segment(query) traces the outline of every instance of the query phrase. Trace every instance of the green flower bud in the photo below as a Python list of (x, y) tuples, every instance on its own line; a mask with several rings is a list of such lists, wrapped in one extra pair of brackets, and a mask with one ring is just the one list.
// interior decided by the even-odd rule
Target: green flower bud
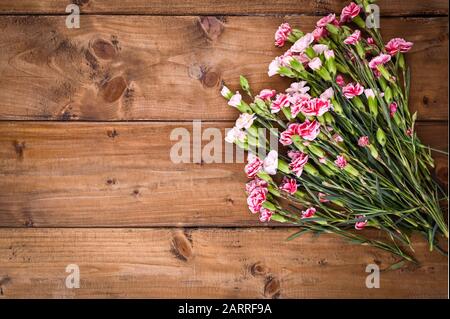
[(339, 28), (331, 24), (327, 24), (326, 27), (326, 28), (331, 34), (335, 34), (335, 35), (339, 34)]
[(332, 99), (331, 101), (333, 106), (334, 112), (335, 112), (340, 115), (341, 115), (345, 114), (343, 112), (342, 106), (336, 101), (338, 100)]
[(269, 183), (272, 182), (272, 179), (270, 175), (263, 171), (261, 171), (257, 173), (257, 176), (262, 179)]
[(361, 111), (361, 112), (365, 112), (365, 106), (361, 99), (357, 96), (354, 96), (352, 99), (353, 102), (357, 109)]
[(387, 86), (384, 92), (384, 97), (385, 101), (389, 104), (391, 103), (393, 99), (392, 92), (391, 88), (388, 86)]
[(272, 211), (276, 211), (277, 209), (275, 205), (269, 201), (266, 200), (262, 205), (263, 207)]
[(278, 159), (278, 170), (286, 174), (290, 174), (290, 170), (288, 165), (284, 160), (280, 159)]
[(373, 144), (369, 144), (368, 147), (370, 152), (372, 156), (376, 159), (379, 157), (379, 154), (377, 150)]
[(306, 148), (313, 154), (319, 157), (323, 157), (325, 156), (325, 152), (319, 147), (315, 145), (311, 144)]
[(244, 91), (248, 92), (250, 88), (248, 80), (243, 76), (241, 74), (240, 79), (240, 85)]
[(304, 169), (307, 173), (312, 175), (313, 176), (319, 176), (319, 172), (315, 167), (308, 163), (306, 163), (304, 167)]
[(347, 172), (356, 177), (357, 177), (361, 174), (350, 164), (347, 164), (344, 169)]
[(271, 216), (271, 220), (274, 221), (278, 222), (283, 223), (289, 222), (290, 221), (283, 216), (279, 214), (274, 214)]
[(378, 128), (376, 135), (377, 141), (381, 144), (379, 145), (385, 146), (386, 142), (386, 136), (384, 132), (381, 128)]
[(269, 184), (268, 187), (268, 191), (272, 194), (277, 197), (280, 197), (281, 195), (279, 190), (275, 187)]

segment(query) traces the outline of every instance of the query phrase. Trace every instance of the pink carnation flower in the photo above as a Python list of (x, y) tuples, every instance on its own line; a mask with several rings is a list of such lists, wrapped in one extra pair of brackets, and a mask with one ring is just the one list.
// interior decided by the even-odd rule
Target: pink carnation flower
[(378, 65), (383, 65), (390, 61), (391, 60), (391, 56), (387, 54), (380, 54), (380, 55), (373, 58), (372, 59), (369, 63), (369, 67), (376, 70)]
[(321, 116), (330, 110), (331, 106), (329, 100), (327, 100), (320, 98), (314, 98), (312, 99), (303, 101), (300, 105), (300, 111), (306, 116)]
[(246, 192), (249, 196), (252, 192), (252, 191), (259, 188), (264, 189), (267, 191), (268, 183), (265, 181), (257, 177), (255, 177), (255, 178), (247, 183), (246, 184)]
[(274, 212), (273, 212), (270, 210), (263, 207), (260, 211), (260, 216), (259, 218), (260, 222), (266, 222), (270, 221), (271, 218)]
[(346, 84), (344, 79), (342, 75), (338, 74), (336, 77), (336, 84), (341, 87), (345, 86)]
[(344, 40), (344, 43), (350, 45), (355, 45), (360, 39), (361, 35), (361, 31), (359, 30), (355, 30), (353, 33)]
[(275, 33), (275, 44), (277, 47), (281, 47), (284, 46), (285, 42), (292, 31), (292, 29), (288, 23), (284, 23), (280, 25)]
[(346, 22), (350, 21), (359, 15), (361, 9), (358, 5), (353, 2), (352, 1), (349, 5), (343, 8), (341, 14), (340, 18), (341, 22)]
[(309, 207), (311, 208), (306, 209), (308, 210), (302, 211), (302, 215), (301, 218), (310, 218), (314, 216), (316, 212), (316, 209), (313, 207)]
[(335, 24), (336, 20), (336, 18), (335, 14), (331, 13), (326, 16), (318, 20), (316, 24), (317, 27), (326, 27), (327, 24)]
[(390, 116), (393, 117), (394, 117), (395, 113), (396, 113), (398, 108), (398, 104), (396, 102), (392, 102), (389, 107), (390, 109)]
[(284, 177), (282, 182), (280, 186), (280, 189), (287, 192), (291, 194), (294, 194), (297, 190), (298, 186), (296, 180), (292, 178)]
[(358, 83), (349, 83), (349, 84), (343, 87), (342, 90), (345, 97), (349, 99), (353, 98), (353, 97), (361, 95), (364, 91), (364, 87), (362, 86)]
[(358, 145), (361, 147), (365, 147), (369, 145), (369, 140), (368, 136), (361, 136), (358, 140)]
[(294, 123), (293, 123), (289, 125), (287, 129), (280, 134), (280, 138), (279, 140), (281, 144), (285, 146), (293, 144), (292, 143), (292, 136), (294, 135), (298, 135), (297, 130), (298, 132), (298, 125), (300, 124)]
[(334, 163), (335, 163), (335, 164), (338, 168), (343, 169), (347, 166), (347, 162), (345, 158), (343, 157), (345, 156), (338, 155), (337, 158)]
[(247, 199), (247, 204), (249, 208), (250, 211), (254, 214), (258, 213), (261, 209), (264, 202), (266, 201), (267, 197), (267, 193), (266, 189), (262, 188), (255, 188), (249, 195)]
[(294, 173), (297, 177), (300, 177), (303, 171), (304, 166), (305, 166), (308, 161), (309, 158), (307, 154), (297, 151), (290, 151), (289, 153), (288, 151), (288, 155), (291, 159), (291, 163), (289, 165), (290, 168)]
[(393, 38), (386, 44), (385, 48), (388, 53), (392, 56), (398, 53), (398, 52), (405, 53), (409, 51), (412, 48), (413, 44), (412, 42), (408, 42), (402, 38)]
[(280, 111), (282, 109), (280, 108), (288, 107), (290, 103), (289, 98), (286, 94), (281, 93), (277, 95), (275, 99), (270, 106), (271, 110), (272, 113), (276, 113)]
[[(357, 221), (355, 224), (355, 229), (358, 230), (362, 230), (367, 225), (368, 221), (367, 220), (363, 220), (361, 221)], [(363, 215), (359, 215), (358, 214), (357, 219), (361, 219), (365, 217)]]
[(317, 27), (313, 30), (312, 34), (315, 42), (316, 41), (317, 42), (322, 38), (326, 37), (328, 34), (328, 33), (325, 27)]
[(274, 90), (266, 89), (262, 89), (264, 90), (261, 90), (258, 96), (259, 98), (263, 100), (267, 100), (270, 99), (276, 95), (276, 91)]
[(256, 156), (251, 153), (249, 153), (247, 159), (248, 162), (244, 169), (245, 173), (246, 173), (248, 178), (252, 178), (256, 176), (258, 172), (262, 171), (263, 165), (263, 161)]
[(312, 141), (319, 135), (320, 131), (320, 124), (319, 122), (315, 120), (311, 122), (307, 119), (302, 123), (298, 125), (297, 132), (303, 139), (310, 141)]

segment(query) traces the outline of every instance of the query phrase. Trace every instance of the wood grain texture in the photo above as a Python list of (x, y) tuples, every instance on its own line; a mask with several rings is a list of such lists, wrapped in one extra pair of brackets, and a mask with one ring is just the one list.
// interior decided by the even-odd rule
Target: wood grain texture
[[(299, 0), (294, 1), (286, 0), (259, 0), (255, 1), (221, 0), (151, 0), (74, 0), (70, 1), (64, 0), (22, 0), (18, 1), (0, 0), (0, 13), (18, 13), (22, 14), (31, 13), (50, 13), (64, 14), (67, 4), (71, 2), (80, 5), (81, 13), (124, 14), (165, 14), (172, 15), (195, 14), (245, 15), (252, 14), (284, 14), (288, 13), (315, 14), (325, 14), (331, 11), (338, 12), (351, 1), (345, 0), (335, 0), (321, 1)], [(381, 8), (381, 15), (437, 15), (448, 14), (448, 3), (444, 0), (429, 0), (425, 1), (415, 0), (380, 0), (376, 2)]]
[[(245, 201), (244, 184), (247, 180), (243, 171), (244, 163), (216, 164), (173, 164), (170, 159), (171, 148), (179, 140), (170, 141), (170, 132), (179, 127), (192, 131), (192, 124), (184, 123), (66, 123), (2, 122), (0, 126), (0, 227), (84, 227), (107, 226), (129, 227), (162, 226), (237, 226), (260, 225), (256, 218), (249, 213)], [(447, 123), (419, 123), (417, 130), (424, 143), (445, 151), (448, 147)], [(446, 182), (448, 173), (447, 157), (437, 156), (437, 175)], [(202, 123), (203, 130), (214, 127), (223, 130), (228, 127), (232, 127), (232, 123)], [(204, 146), (209, 142), (210, 137), (205, 137)], [(224, 141), (221, 152), (225, 153)]]
[[(125, 16), (86, 16), (82, 18), (80, 29), (66, 29), (63, 16), (0, 16), (0, 75), (0, 120), (85, 120), (100, 121), (133, 120), (187, 120), (192, 119), (215, 120), (234, 119), (237, 113), (225, 103), (218, 91), (223, 80), (233, 89), (237, 89), (239, 74), (247, 75), (256, 92), (265, 87), (284, 89), (286, 84), (279, 77), (267, 78), (267, 65), (273, 57), (284, 52), (273, 46), (273, 32), (283, 20), (309, 31), (317, 18), (308, 16), (266, 17), (193, 17), (137, 16), (132, 18)], [(385, 18), (381, 23), (386, 40), (396, 35), (415, 42), (413, 50), (407, 56), (412, 69), (411, 110), (419, 110), (419, 119), (434, 120), (446, 120), (448, 115), (448, 73), (448, 18)]]
[[(130, 297), (149, 298), (385, 298), (447, 298), (447, 258), (436, 252), (430, 253), (423, 239), (415, 237), (414, 244), (420, 265), (410, 265), (398, 270), (385, 270), (397, 260), (391, 255), (368, 247), (353, 245), (332, 235), (325, 235), (318, 237), (307, 235), (292, 241), (286, 241), (293, 229), (254, 229), (141, 229), (0, 229), (0, 298), (71, 298)], [(377, 264), (381, 269), (379, 289), (366, 289), (365, 282), (367, 274), (365, 270), (368, 264)], [(69, 289), (65, 288), (66, 268), (70, 264), (78, 264), (80, 271), (80, 289)]]

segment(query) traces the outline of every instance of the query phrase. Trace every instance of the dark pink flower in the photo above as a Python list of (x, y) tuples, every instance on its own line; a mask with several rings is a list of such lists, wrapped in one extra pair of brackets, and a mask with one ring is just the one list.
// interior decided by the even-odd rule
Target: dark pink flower
[(355, 217), (361, 221), (357, 221), (355, 224), (355, 229), (358, 230), (362, 230), (367, 225), (368, 221), (364, 219), (365, 220), (360, 220), (364, 218), (364, 216), (363, 215), (359, 215)]
[(410, 137), (413, 135), (413, 130), (410, 128), (409, 127), (406, 131), (406, 135)]
[(344, 141), (344, 140), (341, 135), (340, 135), (336, 133), (336, 135), (335, 133), (332, 137), (333, 139), (336, 143), (340, 143)]
[(413, 44), (412, 42), (408, 42), (402, 38), (393, 38), (386, 44), (385, 48), (388, 53), (392, 56), (398, 53), (398, 52), (405, 53), (409, 51), (412, 48)]
[(248, 164), (246, 165), (244, 170), (247, 175), (247, 177), (252, 178), (256, 176), (258, 172), (262, 170), (263, 165), (263, 161), (256, 156), (251, 153), (249, 153), (247, 158)]
[(392, 102), (389, 107), (390, 109), (390, 116), (393, 117), (397, 111), (398, 107), (398, 106), (396, 102)]
[(356, 96), (363, 94), (365, 88), (358, 83), (350, 83), (348, 84), (342, 88), (343, 93), (346, 98), (350, 99)]
[(316, 209), (313, 207), (309, 207), (311, 208), (306, 209), (308, 210), (302, 211), (302, 215), (301, 218), (310, 218), (314, 216), (316, 212)]
[(318, 192), (319, 201), (323, 203), (328, 202), (330, 201), (326, 198), (327, 194), (319, 192), (319, 194)]
[(365, 147), (369, 145), (369, 140), (368, 136), (361, 136), (358, 140), (358, 145), (361, 147)]
[(338, 168), (343, 169), (347, 166), (347, 162), (344, 156), (338, 155), (334, 163), (335, 163), (335, 164)]
[(346, 84), (344, 79), (342, 75), (338, 74), (336, 77), (336, 84), (341, 87), (345, 86)]
[(359, 15), (361, 9), (358, 5), (353, 2), (352, 1), (349, 5), (343, 8), (341, 14), (340, 18), (341, 22), (346, 22), (350, 21)]
[(369, 37), (366, 39), (367, 43), (367, 44), (371, 45), (375, 45), (375, 42), (373, 38), (371, 37)]
[(274, 90), (266, 89), (262, 89), (264, 90), (261, 90), (258, 96), (259, 98), (263, 100), (267, 100), (270, 99), (276, 95), (276, 91)]
[(292, 178), (284, 177), (282, 182), (280, 186), (280, 189), (285, 191), (291, 194), (294, 194), (297, 190), (298, 186), (296, 180)]

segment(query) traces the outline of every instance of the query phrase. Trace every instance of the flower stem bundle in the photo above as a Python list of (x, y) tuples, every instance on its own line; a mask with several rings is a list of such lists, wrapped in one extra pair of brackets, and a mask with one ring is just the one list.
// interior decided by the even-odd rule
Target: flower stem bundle
[[(413, 231), (423, 234), (429, 244), (430, 250), (437, 248), (438, 236), (448, 237), (448, 229), (441, 206), (449, 198), (429, 171), (435, 166), (430, 148), (422, 144), (415, 132), (416, 113), (411, 114), (408, 107), (410, 83), (409, 69), (403, 56), (414, 44), (398, 37), (384, 43), (378, 29), (366, 27), (364, 10), (367, 0), (345, 6), (340, 15), (330, 14), (317, 21), (315, 29), (307, 34), (284, 23), (275, 32), (275, 46), (282, 47), (290, 43), (289, 49), (269, 64), (268, 76), (288, 77), (293, 81), (283, 93), (267, 88), (254, 95), (246, 78), (241, 75), (241, 88), (252, 101), (245, 102), (240, 92), (232, 93), (225, 85), (221, 92), (230, 105), (242, 112), (233, 129), (228, 132), (226, 140), (249, 151), (245, 172), (251, 180), (246, 184), (247, 202), (251, 212), (258, 215), (262, 223), (270, 220), (301, 226), (300, 230), (290, 238), (308, 232), (337, 234), (357, 243), (374, 246), (414, 262), (413, 254), (405, 252), (408, 248), (413, 252), (410, 236)], [(366, 228), (378, 229), (385, 234), (384, 239), (374, 240), (363, 235)], [(264, 128), (280, 143), (275, 146), (257, 132)], [(255, 146), (266, 151), (266, 156), (255, 153)]]

